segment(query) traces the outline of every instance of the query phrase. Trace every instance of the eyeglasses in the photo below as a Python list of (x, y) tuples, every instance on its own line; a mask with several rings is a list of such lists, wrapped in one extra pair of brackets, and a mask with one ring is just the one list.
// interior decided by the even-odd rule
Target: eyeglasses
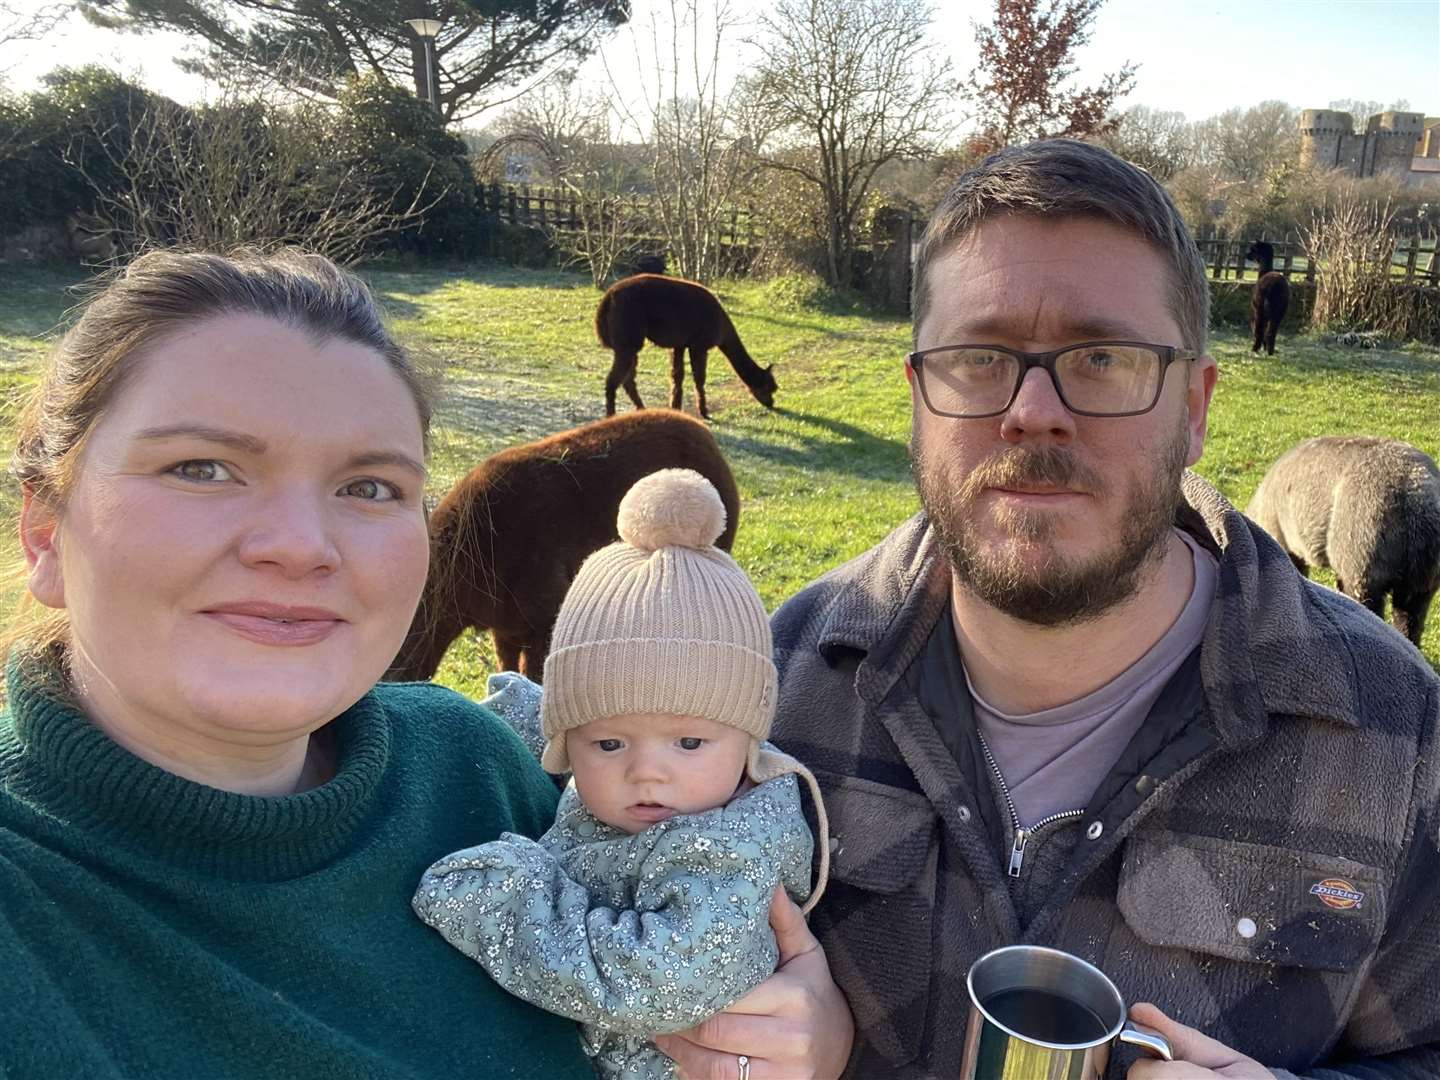
[(1071, 413), (1086, 416), (1114, 417), (1138, 415), (1152, 410), (1158, 400), (1168, 366), (1175, 361), (1193, 361), (1200, 355), (1174, 347), (1122, 341), (1085, 342), (1045, 353), (1029, 353), (993, 345), (960, 345), (944, 346), (908, 353), (907, 358), (928, 411), (940, 416), (967, 419), (1003, 415), (1013, 404), (1030, 369), (1040, 367), (1048, 373), (1061, 401)]

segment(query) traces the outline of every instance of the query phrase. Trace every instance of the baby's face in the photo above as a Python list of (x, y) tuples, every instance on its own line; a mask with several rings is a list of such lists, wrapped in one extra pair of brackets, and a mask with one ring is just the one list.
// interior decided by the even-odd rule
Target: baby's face
[(731, 727), (702, 718), (665, 714), (634, 714), (593, 721), (567, 732), (566, 746), (578, 794), (589, 811), (600, 820), (633, 835), (669, 817), (712, 809), (728, 802), (739, 784), (748, 754), (750, 735)]

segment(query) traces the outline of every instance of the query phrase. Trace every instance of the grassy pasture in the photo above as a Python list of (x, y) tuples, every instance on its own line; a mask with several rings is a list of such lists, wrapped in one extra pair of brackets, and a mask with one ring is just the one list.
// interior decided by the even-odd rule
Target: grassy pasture
[[(745, 505), (734, 552), (772, 608), (813, 577), (875, 543), (917, 507), (907, 466), (908, 394), (900, 366), (910, 335), (905, 319), (780, 306), (763, 283), (731, 282), (718, 289), (750, 352), (762, 364), (774, 362), (779, 388), (773, 413), (755, 403), (721, 357), (712, 355), (709, 374), (712, 427), (736, 474)], [(442, 371), (445, 389), (434, 438), (431, 482), (437, 495), (487, 454), (601, 416), (609, 354), (595, 342), (592, 322), (597, 293), (578, 275), (478, 264), (454, 271), (379, 269), (367, 272), (401, 337)], [(1209, 443), (1197, 469), (1242, 507), (1268, 465), (1289, 446), (1310, 435), (1364, 433), (1398, 437), (1440, 457), (1440, 350), (1417, 346), (1393, 350), (1352, 350), (1283, 335), (1276, 358), (1253, 357), (1243, 330), (1217, 330), (1211, 347), (1222, 371), (1211, 415)], [(10, 397), (25, 386), (85, 276), (79, 269), (0, 269), (0, 386)], [(471, 694), (480, 694), (493, 658), (488, 641), (469, 634), (451, 650), (438, 679)], [(648, 347), (642, 354), (639, 387), (647, 404), (664, 405), (668, 396), (668, 354)], [(1427, 628), (1423, 651), (1440, 664), (1439, 609)], [(6, 489), (3, 509), (13, 510), (15, 494)], [(0, 419), (7, 429), (14, 421), (13, 405)]]

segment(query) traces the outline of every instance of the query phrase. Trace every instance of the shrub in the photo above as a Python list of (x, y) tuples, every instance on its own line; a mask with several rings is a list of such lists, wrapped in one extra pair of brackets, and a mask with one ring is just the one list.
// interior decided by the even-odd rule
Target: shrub
[(760, 293), (761, 303), (768, 310), (787, 312), (817, 311), (834, 314), (852, 314), (861, 306), (858, 298), (853, 292), (837, 290), (815, 273), (791, 272), (776, 276), (765, 282)]
[(344, 260), (387, 250), (442, 257), (472, 256), (486, 244), (486, 232), (463, 139), (447, 132), (433, 109), (405, 91), (375, 78), (354, 79), (334, 105), (287, 103), (267, 97), (267, 87), (235, 79), (222, 84), (219, 102), (189, 109), (147, 91), (102, 68), (60, 69), (46, 78), (46, 89), (25, 96), (0, 98), (0, 234), (12, 235), (30, 227), (56, 225), (72, 212), (95, 213), (113, 225), (125, 249), (172, 243), (221, 248), (240, 243), (297, 243)]
[[(1252, 316), (1252, 297), (1255, 282), (1211, 281), (1211, 327), (1248, 327)], [(1314, 284), (1293, 280), (1290, 283), (1291, 299), (1281, 327), (1288, 333), (1300, 333), (1308, 323), (1314, 296)]]
[(59, 224), (71, 211), (95, 211), (98, 191), (112, 190), (120, 183), (116, 160), (127, 154), (137, 118), (158, 103), (167, 101), (96, 65), (77, 69), (60, 68), (44, 78), (45, 89), (22, 96), (8, 95), (0, 100), (0, 233), (11, 234), (29, 226)]
[(434, 257), (461, 258), (477, 254), (484, 241), (485, 228), (478, 206), (476, 185), (465, 140), (447, 130), (431, 106), (407, 91), (372, 75), (353, 79), (340, 96), (333, 137), (334, 159), (323, 171), (331, 175), (355, 175), (373, 200), (393, 214), (403, 214), (410, 206), (422, 209), (414, 222), (384, 238), (383, 249)]
[(1394, 246), (1394, 206), (1388, 201), (1368, 200), (1352, 189), (1316, 214), (1305, 236), (1310, 256), (1320, 263), (1311, 325), (1322, 332), (1371, 331), (1391, 340), (1417, 340), (1440, 344), (1440, 295), (1433, 289), (1395, 284), (1391, 277), (1390, 264)]
[(751, 264), (752, 273), (760, 277), (798, 273), (823, 274), (826, 264), (826, 239), (824, 209), (818, 189), (795, 174), (772, 169), (764, 172), (760, 178), (757, 210), (761, 215), (763, 231)]

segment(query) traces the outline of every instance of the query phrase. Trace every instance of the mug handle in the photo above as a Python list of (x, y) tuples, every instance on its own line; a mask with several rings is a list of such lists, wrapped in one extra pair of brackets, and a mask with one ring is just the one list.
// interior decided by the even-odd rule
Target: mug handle
[(1139, 1047), (1166, 1062), (1173, 1060), (1173, 1052), (1167, 1039), (1159, 1032), (1151, 1028), (1137, 1024), (1127, 1019), (1118, 1036), (1120, 1042)]

